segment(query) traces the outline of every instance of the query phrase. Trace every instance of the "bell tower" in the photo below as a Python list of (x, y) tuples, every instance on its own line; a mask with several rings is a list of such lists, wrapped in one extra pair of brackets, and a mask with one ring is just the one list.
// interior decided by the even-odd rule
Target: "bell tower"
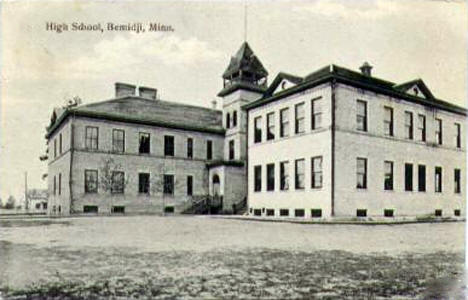
[(228, 66), (223, 75), (223, 88), (217, 95), (223, 98), (222, 104), (223, 118), (223, 125), (226, 130), (224, 149), (224, 160), (228, 161), (237, 160), (244, 161), (246, 158), (246, 138), (247, 120), (246, 113), (242, 110), (242, 106), (250, 102), (261, 98), (267, 88), (267, 80), (268, 72), (254, 53), (247, 42), (244, 42), (233, 58), (232, 56)]

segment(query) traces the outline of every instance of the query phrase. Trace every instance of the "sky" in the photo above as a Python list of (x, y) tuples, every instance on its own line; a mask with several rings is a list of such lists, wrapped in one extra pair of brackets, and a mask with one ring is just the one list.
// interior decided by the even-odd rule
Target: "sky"
[[(24, 192), (24, 172), (28, 172), (28, 186), (36, 188), (46, 188), (46, 182), (40, 178), (47, 170), (47, 163), (38, 159), (46, 150), (45, 128), (49, 123), (53, 108), (64, 104), (66, 100), (78, 94), (85, 104), (113, 98), (115, 81), (157, 88), (161, 99), (209, 107), (222, 87), (221, 75), (244, 40), (244, 32), (251, 47), (269, 72), (269, 82), (281, 71), (303, 76), (331, 63), (357, 70), (365, 60), (374, 66), (373, 76), (400, 83), (421, 77), (436, 97), (466, 107), (467, 69), (467, 9), (465, 1), (436, 1), (432, 0), (396, 1), (385, 0), (323, 1), (252, 1), (247, 4), (247, 30), (244, 30), (244, 1), (156, 1), (148, 2), (120, 1), (103, 2), (93, 1), (23, 1), (1, 1), (0, 72), (0, 196), (4, 202), (10, 193), (19, 199)], [(69, 31), (60, 33), (46, 30), (46, 22), (93, 24), (151, 22), (172, 25), (174, 32), (149, 32), (138, 34), (127, 32), (83, 32)]]

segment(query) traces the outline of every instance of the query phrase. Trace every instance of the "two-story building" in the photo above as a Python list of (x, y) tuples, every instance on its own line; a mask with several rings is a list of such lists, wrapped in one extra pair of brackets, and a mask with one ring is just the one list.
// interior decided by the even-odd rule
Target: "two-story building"
[(46, 136), (48, 143), (48, 187), (50, 198), (48, 209), (50, 214), (65, 215), (72, 213), (136, 213), (187, 212), (200, 199), (209, 199), (208, 206), (217, 206), (222, 212), (237, 212), (245, 206), (247, 189), (246, 172), (246, 115), (241, 106), (259, 97), (265, 91), (267, 72), (245, 42), (231, 61), (223, 75), (224, 84), (219, 94), (223, 99), (222, 110), (165, 101), (158, 98), (156, 89), (123, 83), (115, 83), (115, 97), (108, 100), (87, 104), (54, 109)]
[(258, 216), (288, 216), (314, 218), (326, 217), (407, 216), (421, 215), (460, 216), (465, 210), (466, 183), (465, 174), (466, 157), (464, 136), (465, 130), (466, 110), (434, 97), (421, 79), (399, 84), (372, 77), (370, 64), (365, 63), (359, 73), (333, 64), (303, 77), (280, 73), (268, 88), (262, 98), (244, 106), (248, 113), (248, 193), (249, 213)]

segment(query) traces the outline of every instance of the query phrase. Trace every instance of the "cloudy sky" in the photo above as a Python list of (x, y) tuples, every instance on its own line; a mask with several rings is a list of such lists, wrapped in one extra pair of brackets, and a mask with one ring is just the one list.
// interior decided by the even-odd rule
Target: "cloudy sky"
[[(67, 98), (78, 95), (87, 103), (108, 99), (113, 96), (113, 84), (117, 81), (156, 87), (162, 99), (208, 106), (222, 86), (221, 75), (233, 54), (237, 51), (244, 38), (244, 7), (241, 1), (130, 2), (116, 1), (109, 2), (65, 1), (42, 2), (24, 1), (1, 2), (1, 29), (0, 176), (0, 198), (5, 199), (10, 193), (20, 198), (23, 188), (23, 173), (28, 170), (30, 187), (46, 187), (46, 182), (41, 180), (41, 175), (47, 172), (46, 164), (37, 158), (45, 151), (45, 128), (48, 124), (53, 107), (62, 105)], [(331, 1), (260, 1), (248, 3), (247, 40), (270, 73), (270, 81), (279, 70), (303, 76), (321, 67), (333, 63), (356, 70), (365, 60), (374, 66), (373, 75), (396, 82), (402, 82), (422, 77), (436, 96), (459, 105), (466, 106), (467, 24), (467, 11), (465, 1), (397, 1), (377, 0)], [(170, 33), (82, 32), (62, 32), (46, 31), (46, 22), (66, 23), (81, 22), (88, 24), (102, 23), (153, 22), (171, 25), (176, 31)]]

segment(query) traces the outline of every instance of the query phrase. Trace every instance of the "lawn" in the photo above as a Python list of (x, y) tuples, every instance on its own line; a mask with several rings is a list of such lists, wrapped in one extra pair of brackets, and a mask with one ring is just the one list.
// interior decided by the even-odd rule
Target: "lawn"
[(208, 217), (171, 217), (142, 216), (138, 217), (100, 217), (45, 220), (0, 220), (0, 286), (3, 296), (10, 298), (116, 298), (146, 298), (167, 299), (180, 298), (235, 299), (242, 298), (281, 299), (421, 299), (463, 299), (464, 223), (436, 223), (368, 226), (362, 225), (312, 225), (247, 221)]

